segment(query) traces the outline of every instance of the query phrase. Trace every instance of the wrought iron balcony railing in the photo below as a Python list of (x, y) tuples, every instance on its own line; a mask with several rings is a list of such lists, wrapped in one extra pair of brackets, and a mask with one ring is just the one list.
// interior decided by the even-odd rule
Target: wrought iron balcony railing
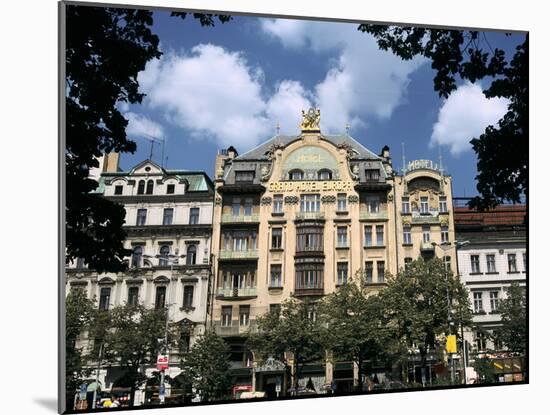
[(256, 250), (231, 251), (227, 250), (221, 250), (219, 254), (219, 259), (224, 259), (228, 260), (235, 259), (257, 259), (258, 257), (258, 251)]
[(230, 213), (228, 214), (222, 214), (222, 217), (221, 222), (224, 223), (255, 223), (259, 222), (259, 216), (258, 214), (246, 215), (234, 215)]

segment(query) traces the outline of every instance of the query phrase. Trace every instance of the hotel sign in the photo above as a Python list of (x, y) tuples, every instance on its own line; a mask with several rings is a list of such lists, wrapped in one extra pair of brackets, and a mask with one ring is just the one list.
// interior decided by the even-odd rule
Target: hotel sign
[(426, 169), (439, 171), (439, 167), (437, 163), (434, 163), (430, 160), (412, 160), (414, 161), (410, 161), (407, 165), (407, 171), (411, 171), (421, 169)]
[(313, 192), (336, 191), (341, 192), (352, 191), (354, 184), (352, 181), (347, 181), (337, 180), (335, 181), (287, 181), (273, 182), (268, 184), (268, 189), (270, 192), (279, 193), (299, 191), (305, 192), (309, 191)]

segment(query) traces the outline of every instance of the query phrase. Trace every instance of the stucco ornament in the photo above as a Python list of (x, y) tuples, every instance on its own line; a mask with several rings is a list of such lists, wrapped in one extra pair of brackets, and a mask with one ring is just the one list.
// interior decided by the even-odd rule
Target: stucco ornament
[(319, 131), (320, 127), (319, 128), (320, 120), (320, 109), (311, 108), (306, 112), (302, 109), (302, 122), (299, 128), (303, 131)]

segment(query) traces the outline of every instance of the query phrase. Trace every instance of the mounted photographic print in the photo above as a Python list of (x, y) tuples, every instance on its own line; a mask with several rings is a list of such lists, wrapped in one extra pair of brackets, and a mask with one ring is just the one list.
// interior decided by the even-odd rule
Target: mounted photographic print
[(60, 292), (60, 412), (75, 413), (117, 409), (159, 408), (217, 403), (286, 400), (360, 394), (368, 395), (528, 382), (527, 330), (528, 34), (520, 32), (418, 26), (280, 16), (60, 2), (60, 98), (63, 199)]

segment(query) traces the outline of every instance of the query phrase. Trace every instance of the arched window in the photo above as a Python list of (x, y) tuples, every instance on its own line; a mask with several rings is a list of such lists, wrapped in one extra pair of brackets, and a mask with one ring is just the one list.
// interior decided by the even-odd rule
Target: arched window
[(187, 265), (194, 265), (196, 262), (196, 258), (197, 250), (196, 245), (189, 245), (187, 249), (186, 262)]
[(144, 194), (145, 190), (145, 182), (144, 180), (140, 180), (138, 184), (138, 187), (137, 194)]
[(330, 170), (326, 169), (323, 169), (318, 171), (318, 179), (321, 180), (331, 180), (332, 178), (332, 173)]
[(170, 247), (166, 245), (162, 245), (160, 249), (159, 266), (167, 266), (169, 265), (169, 261), (168, 260), (170, 251)]
[(294, 169), (289, 172), (289, 179), (292, 180), (303, 180), (304, 178), (304, 173), (303, 171), (298, 169)]
[(136, 246), (133, 251), (132, 258), (132, 267), (137, 268), (141, 267), (143, 250), (142, 246)]
[(146, 195), (147, 194), (153, 194), (153, 187), (154, 185), (153, 180), (149, 180), (147, 183)]

